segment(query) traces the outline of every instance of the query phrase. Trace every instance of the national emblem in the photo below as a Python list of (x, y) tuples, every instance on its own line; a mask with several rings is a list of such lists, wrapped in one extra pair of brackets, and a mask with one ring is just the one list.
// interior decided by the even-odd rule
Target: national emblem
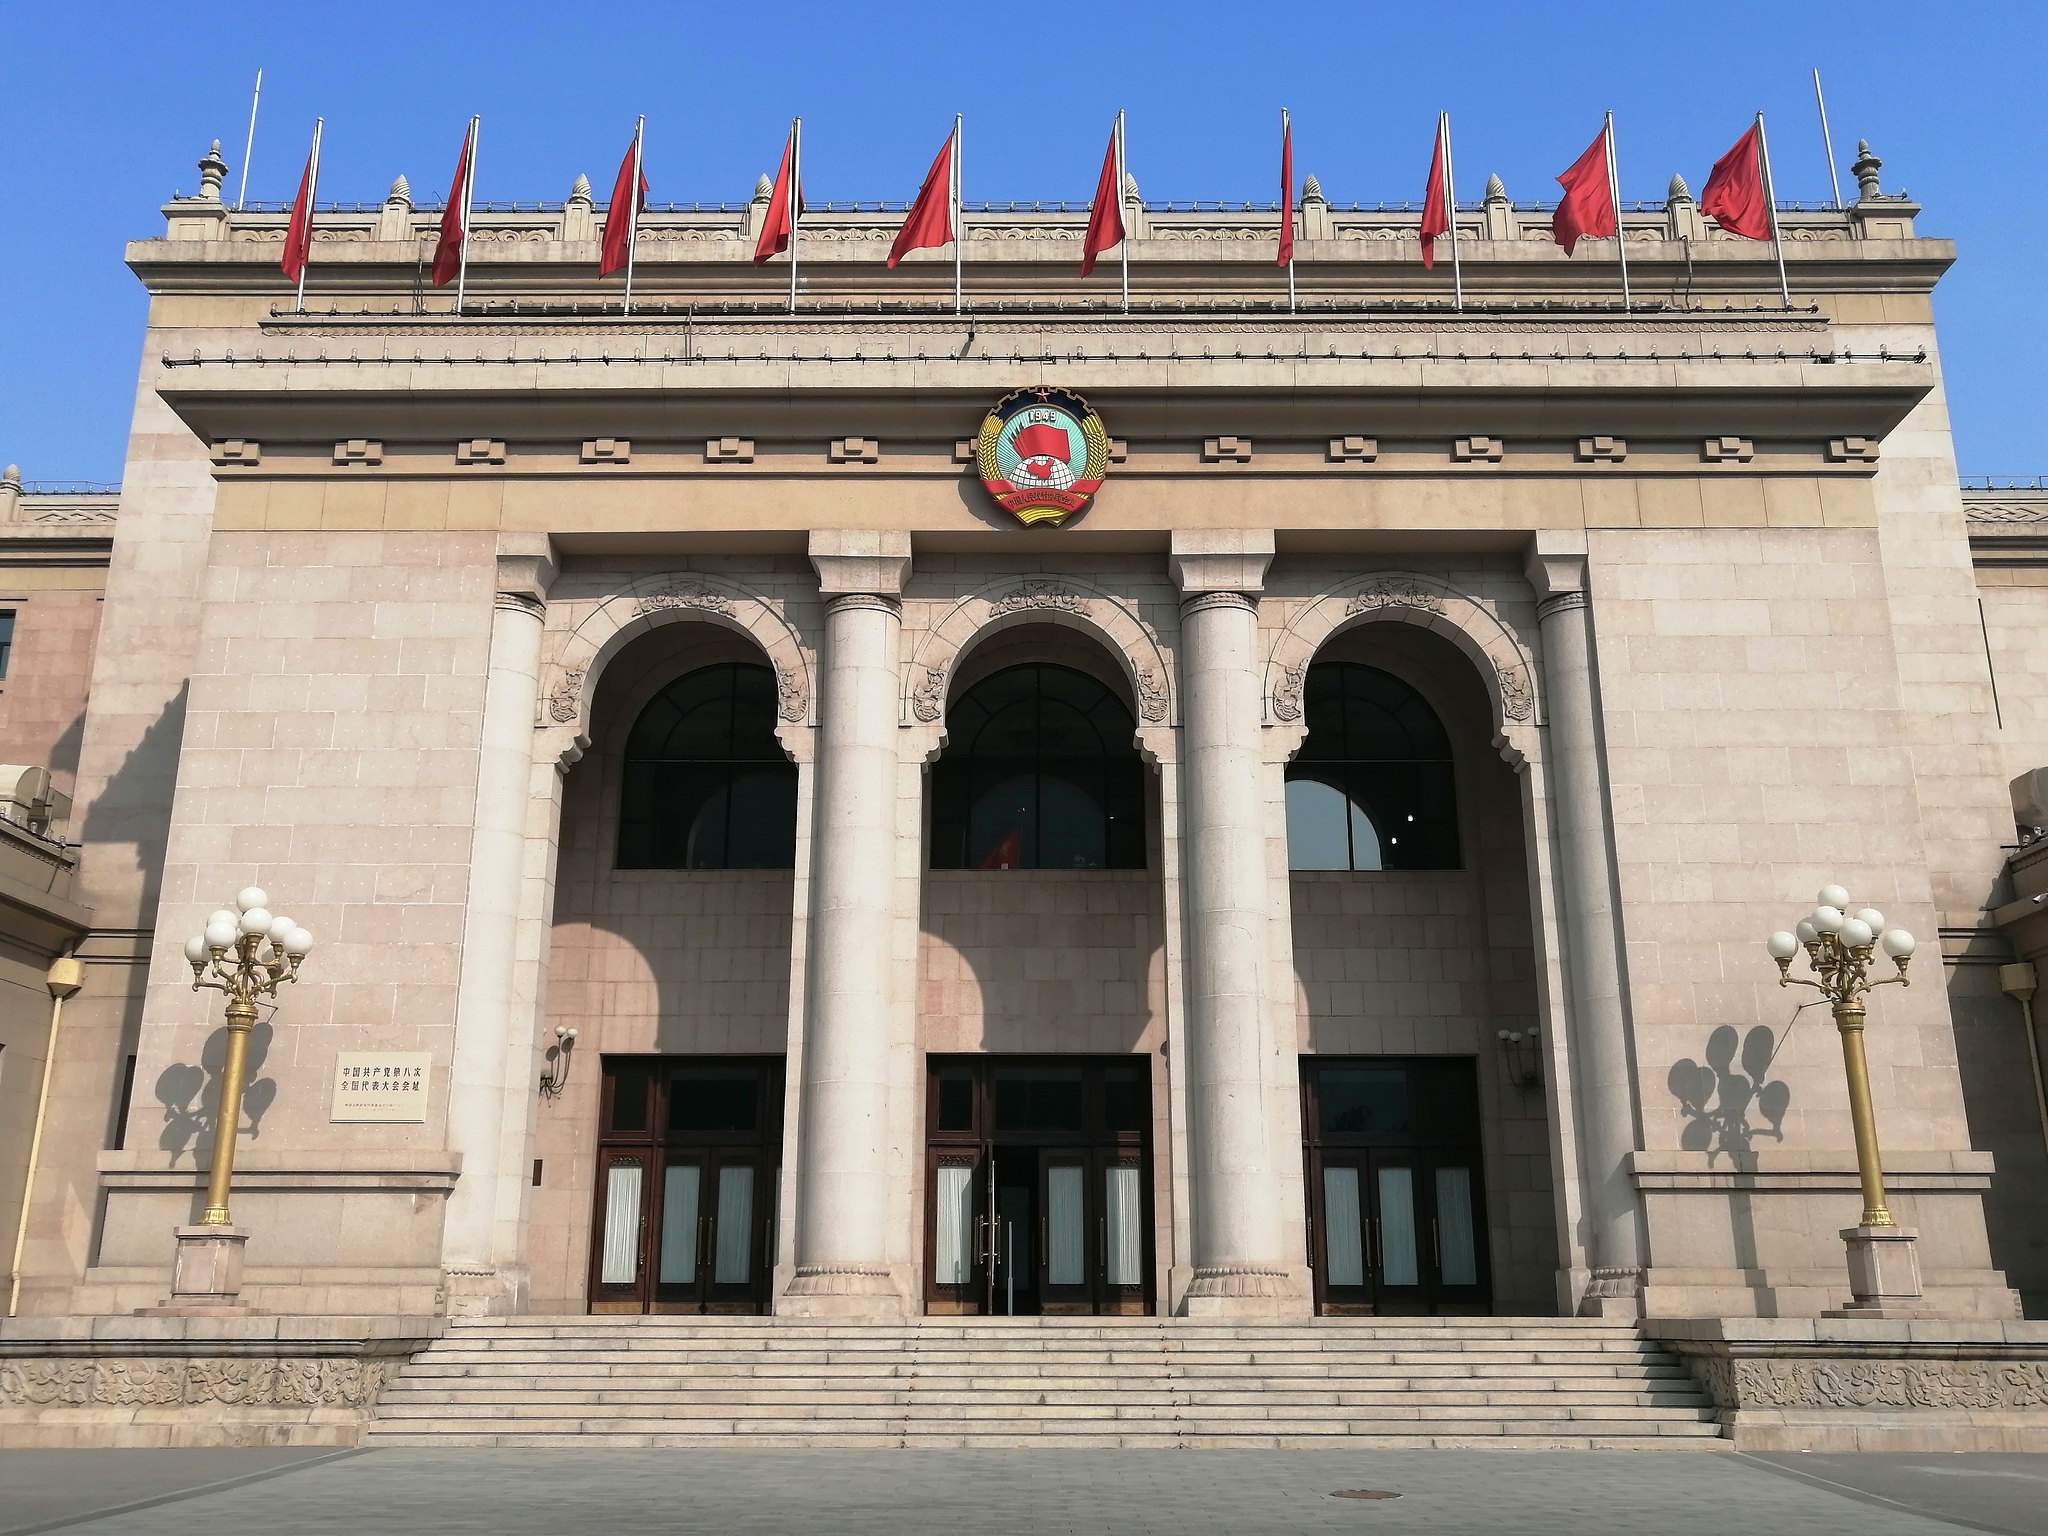
[(985, 487), (1000, 506), (1027, 525), (1048, 522), (1055, 526), (1085, 508), (1102, 483), (1108, 465), (1108, 440), (1101, 420), (1080, 396), (1062, 389), (1040, 387), (1015, 391), (1001, 399), (984, 419), (977, 443), (977, 466)]

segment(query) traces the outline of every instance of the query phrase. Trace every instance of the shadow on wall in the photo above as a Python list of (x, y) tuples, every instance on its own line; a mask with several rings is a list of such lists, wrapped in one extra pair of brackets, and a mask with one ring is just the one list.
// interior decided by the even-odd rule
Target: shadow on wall
[(1783, 1143), (1782, 1125), (1791, 1097), (1790, 1085), (1769, 1077), (1778, 1043), (1775, 1030), (1757, 1025), (1741, 1036), (1732, 1025), (1713, 1029), (1703, 1052), (1704, 1063), (1682, 1058), (1671, 1066), (1666, 1082), (1688, 1120), (1680, 1138), (1681, 1149), (1740, 1159), (1753, 1152), (1753, 1141), (1761, 1136)]
[(143, 915), (155, 912), (158, 902), (189, 693), (189, 682), (182, 684), (156, 720), (152, 722), (91, 802), (81, 832), (82, 841), (101, 847), (125, 843), (132, 846), (142, 885), (133, 910)]
[[(208, 1037), (198, 1064), (174, 1063), (161, 1073), (154, 1088), (164, 1111), (164, 1125), (158, 1139), (159, 1147), (170, 1154), (173, 1167), (188, 1150), (194, 1153), (196, 1167), (201, 1148), (210, 1154), (221, 1098), (221, 1079), (229, 1033), (224, 1026)], [(247, 1133), (252, 1140), (260, 1135), (260, 1122), (277, 1095), (277, 1080), (258, 1075), (274, 1038), (271, 1024), (264, 1021), (251, 1028), (246, 1057), (247, 1080), (242, 1101)]]

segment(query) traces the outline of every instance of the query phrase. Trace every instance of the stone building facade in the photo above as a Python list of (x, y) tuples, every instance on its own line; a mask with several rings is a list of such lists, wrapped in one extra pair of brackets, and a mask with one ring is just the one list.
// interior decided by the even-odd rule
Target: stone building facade
[[(1847, 210), (1784, 215), (1793, 304), (1781, 309), (1768, 250), (1712, 230), (1677, 180), (1667, 206), (1625, 215), (1634, 305), (1619, 303), (1613, 241), (1559, 254), (1542, 211), (1499, 190), (1461, 216), (1465, 308), (1415, 260), (1414, 217), (1301, 203), (1297, 308), (1271, 258), (1277, 215), (1147, 209), (1129, 188), (1132, 306), (1075, 275), (1082, 216), (1014, 207), (969, 212), (964, 315), (942, 255), (884, 270), (890, 220), (827, 209), (806, 221), (799, 296), (748, 259), (766, 201), (645, 217), (631, 315), (594, 272), (601, 214), (581, 191), (562, 206), (479, 213), (461, 316), (417, 277), (437, 217), (396, 188), (381, 210), (321, 214), (304, 312), (276, 273), (284, 215), (222, 206), (219, 164), (128, 257), (152, 304), (77, 776), (91, 945), (131, 947), (71, 1004), (23, 1263), (25, 1311), (115, 1313), (164, 1299), (175, 1228), (196, 1216), (218, 1084), (218, 1022), (179, 951), (214, 906), (254, 882), (323, 941), (259, 1034), (235, 1189), (251, 1304), (297, 1314), (755, 1310), (857, 1319), (1014, 1310), (1261, 1318), (1389, 1312), (1813, 1317), (1847, 1297), (1840, 1232), (1860, 1209), (1838, 1042), (1824, 1015), (1794, 1010), (1760, 944), (1832, 880), (1923, 938), (1912, 980), (1872, 1005), (1873, 1090), (1895, 1210), (1917, 1232), (1929, 1307), (1999, 1319), (2048, 1286), (2023, 1110), (2024, 1039), (1996, 982), (2012, 777), (2043, 759), (2024, 738), (2038, 622), (2020, 581), (1995, 586), (1958, 489), (1929, 297), (1953, 256), (1865, 157)], [(1078, 393), (1104, 422), (1109, 472), (1092, 505), (1058, 525), (1023, 526), (983, 492), (973, 440), (999, 398), (1041, 387)], [(418, 1116), (370, 1122), (335, 1113), (336, 1073), (362, 1053), (426, 1067)]]

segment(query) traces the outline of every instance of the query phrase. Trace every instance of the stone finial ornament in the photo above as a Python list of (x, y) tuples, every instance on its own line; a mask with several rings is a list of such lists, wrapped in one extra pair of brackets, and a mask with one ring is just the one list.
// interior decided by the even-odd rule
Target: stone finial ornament
[(221, 189), (228, 167), (221, 155), (221, 144), (216, 140), (211, 143), (208, 153), (198, 164), (201, 178), (199, 196), (200, 200), (219, 202)]
[(386, 206), (401, 206), (410, 208), (412, 202), (408, 179), (401, 173), (394, 180), (387, 194)]
[(1124, 177), (1123, 186), (1123, 194), (1126, 201), (1131, 202), (1141, 202), (1142, 198), (1137, 181), (1127, 170)]
[(1857, 158), (1852, 167), (1852, 172), (1858, 181), (1859, 199), (1863, 201), (1875, 201), (1882, 196), (1879, 174), (1883, 163), (1871, 150), (1867, 140), (1858, 140)]
[(1667, 220), (1667, 238), (1677, 241), (1704, 241), (1708, 235), (1704, 217), (1692, 196), (1688, 185), (1681, 174), (1674, 174), (1667, 190), (1666, 210)]
[(1325, 201), (1324, 195), (1318, 179), (1313, 173), (1309, 173), (1304, 180), (1301, 195), (1303, 201)]
[(1521, 237), (1520, 224), (1501, 178), (1497, 174), (1489, 175), (1482, 206), (1484, 238), (1490, 241), (1515, 241)]
[(1682, 174), (1675, 173), (1670, 182), (1667, 192), (1667, 206), (1673, 203), (1693, 201), (1690, 190)]
[(23, 489), (18, 465), (9, 464), (5, 468), (4, 475), (0, 475), (0, 521), (14, 521), (19, 514), (19, 507)]
[(763, 174), (757, 178), (757, 182), (752, 195), (751, 201), (757, 203), (766, 203), (773, 194), (773, 184), (769, 175)]
[(592, 189), (586, 175), (579, 173), (569, 193), (569, 201), (590, 204), (592, 200)]
[(1485, 189), (1484, 202), (1504, 202), (1508, 200), (1504, 185), (1498, 174), (1490, 174)]

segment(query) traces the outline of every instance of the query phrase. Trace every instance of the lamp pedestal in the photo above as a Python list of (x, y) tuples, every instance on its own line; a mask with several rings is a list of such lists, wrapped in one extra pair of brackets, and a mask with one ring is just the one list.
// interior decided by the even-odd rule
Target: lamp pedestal
[(1917, 1229), (1894, 1225), (1862, 1225), (1840, 1230), (1847, 1249), (1847, 1267), (1853, 1300), (1844, 1308), (1824, 1311), (1825, 1317), (1885, 1320), (1919, 1319), (1934, 1316), (1924, 1301), (1917, 1255)]
[(170, 1299), (161, 1306), (138, 1310), (137, 1316), (252, 1316), (255, 1309), (240, 1302), (239, 1295), (248, 1230), (230, 1226), (200, 1225), (175, 1228), (177, 1245)]

